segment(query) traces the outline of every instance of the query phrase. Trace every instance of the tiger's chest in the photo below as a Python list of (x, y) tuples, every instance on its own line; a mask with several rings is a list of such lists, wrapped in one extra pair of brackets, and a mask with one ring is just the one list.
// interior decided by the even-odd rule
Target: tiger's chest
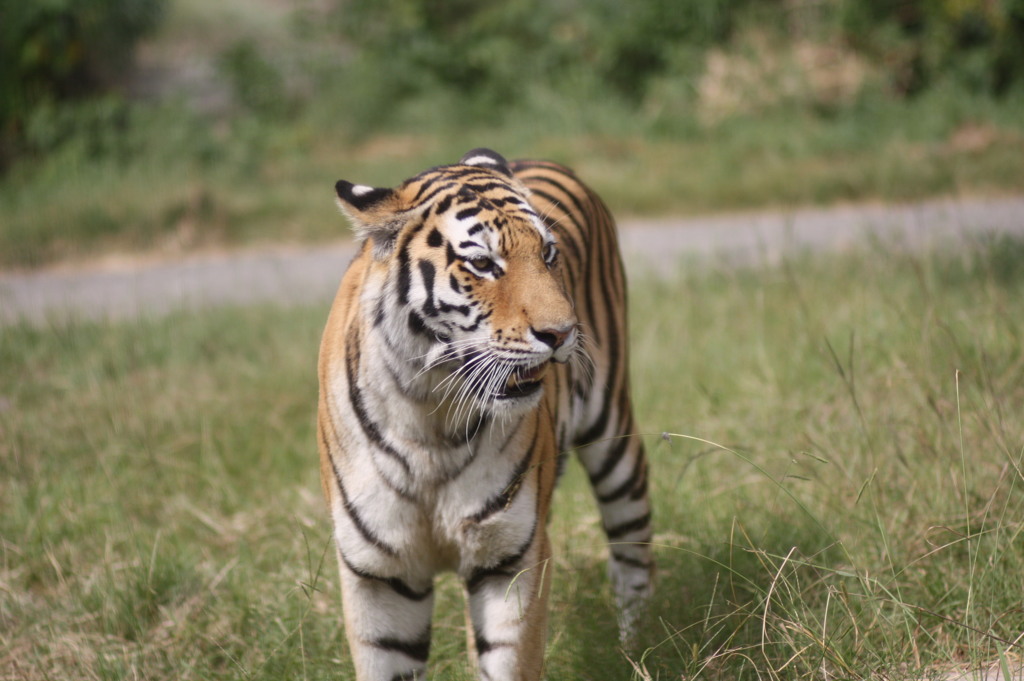
[[(513, 548), (529, 542), (536, 528), (538, 512), (545, 508), (552, 488), (539, 473), (547, 465), (553, 466), (555, 449), (547, 414), (540, 410), (512, 423), (490, 420), (460, 442), (454, 437), (425, 437), (418, 429), (427, 428), (434, 415), (424, 414), (428, 424), (416, 418), (415, 408), (393, 399), (378, 440), (368, 436), (359, 422), (357, 410), (348, 410), (342, 421), (346, 421), (346, 478), (352, 485), (351, 497), (358, 497), (360, 507), (373, 510), (363, 524), (389, 548), (377, 554), (378, 568), (429, 573), (452, 570), (464, 575), (481, 565), (493, 564)], [(358, 545), (364, 533), (356, 523), (346, 522), (353, 545)]]

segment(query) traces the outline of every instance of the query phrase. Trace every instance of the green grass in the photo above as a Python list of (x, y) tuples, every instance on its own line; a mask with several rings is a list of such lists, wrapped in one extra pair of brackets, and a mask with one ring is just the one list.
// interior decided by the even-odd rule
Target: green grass
[[(659, 572), (658, 593), (637, 650), (627, 658), (618, 648), (596, 513), (578, 466), (571, 466), (559, 489), (551, 532), (557, 556), (548, 655), (548, 679), (668, 679), (921, 678), (924, 671), (1003, 659), (1019, 665), (1024, 540), (1024, 243), (1002, 240), (953, 255), (908, 256), (872, 248), (850, 256), (797, 257), (781, 267), (737, 270), (688, 262), (673, 282), (632, 278), (634, 387), (641, 426), (649, 435)], [(117, 324), (78, 323), (4, 328), (0, 343), (0, 679), (349, 679), (333, 554), (319, 488), (313, 425), (316, 395), (315, 356), (327, 304), (304, 308), (244, 308)], [(454, 581), (444, 578), (439, 588), (431, 678), (466, 679), (461, 601)]]
[(452, 126), (434, 120), (416, 121), (363, 138), (331, 117), (329, 104), (291, 120), (265, 120), (243, 114), (217, 124), (178, 107), (130, 110), (128, 127), (108, 140), (110, 148), (97, 155), (86, 143), (69, 143), (38, 161), (26, 163), (0, 179), (0, 267), (33, 267), (56, 261), (94, 258), (110, 251), (172, 255), (202, 249), (283, 242), (319, 242), (347, 238), (349, 231), (334, 209), (332, 187), (336, 179), (391, 186), (430, 166), (454, 161), (473, 146), (490, 146), (511, 157), (545, 157), (570, 164), (623, 216), (685, 214), (869, 200), (904, 201), (940, 195), (983, 196), (1020, 192), (1024, 175), (1024, 127), (1018, 113), (1024, 105), (1019, 97), (996, 101), (939, 93), (908, 102), (882, 101), (826, 117), (798, 110), (768, 111), (703, 127), (679, 112), (679, 120), (598, 104), (585, 114), (570, 100), (496, 126)]

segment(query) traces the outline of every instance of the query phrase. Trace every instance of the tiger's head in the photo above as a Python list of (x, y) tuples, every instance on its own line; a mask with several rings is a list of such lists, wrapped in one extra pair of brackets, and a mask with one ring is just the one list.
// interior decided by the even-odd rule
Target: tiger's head
[(336, 184), (337, 204), (351, 220), (358, 238), (367, 243), (373, 286), (365, 287), (361, 303), (371, 323), (408, 365), (395, 368), (408, 389), (449, 403), (449, 414), (468, 412), (473, 406), (487, 413), (515, 413), (536, 406), (551, 362), (565, 363), (579, 348), (578, 322), (560, 274), (558, 246), (554, 235), (528, 203), (528, 190), (513, 174), (506, 160), (491, 149), (476, 149), (467, 153), (457, 164), (430, 169), (394, 188), (377, 188), (340, 181)]

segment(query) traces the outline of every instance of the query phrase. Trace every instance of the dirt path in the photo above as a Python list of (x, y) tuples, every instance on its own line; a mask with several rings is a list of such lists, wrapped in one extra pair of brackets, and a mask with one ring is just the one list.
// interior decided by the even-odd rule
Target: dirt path
[[(26, 320), (36, 324), (74, 319), (121, 319), (141, 315), (158, 315), (179, 309), (262, 302), (328, 304), (354, 251), (350, 243), (331, 245), (191, 257), (177, 262), (108, 264), (74, 269), (62, 268), (29, 273), (0, 274), (0, 325)], [(989, 200), (941, 200), (894, 206), (860, 206), (680, 219), (628, 220), (621, 225), (621, 240), (628, 267), (634, 275), (646, 270), (668, 275), (688, 259), (713, 258), (741, 263), (778, 262), (784, 255), (803, 250), (815, 252), (840, 251), (874, 239), (895, 248), (953, 247), (992, 233), (1009, 233), (1024, 236), (1024, 196)]]

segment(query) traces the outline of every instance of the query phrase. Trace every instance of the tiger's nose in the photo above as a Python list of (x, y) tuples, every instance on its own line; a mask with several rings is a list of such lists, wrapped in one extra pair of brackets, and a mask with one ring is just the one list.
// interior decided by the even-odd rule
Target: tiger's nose
[(558, 328), (552, 327), (539, 329), (531, 327), (531, 333), (536, 339), (555, 350), (562, 347), (575, 330), (575, 323)]

